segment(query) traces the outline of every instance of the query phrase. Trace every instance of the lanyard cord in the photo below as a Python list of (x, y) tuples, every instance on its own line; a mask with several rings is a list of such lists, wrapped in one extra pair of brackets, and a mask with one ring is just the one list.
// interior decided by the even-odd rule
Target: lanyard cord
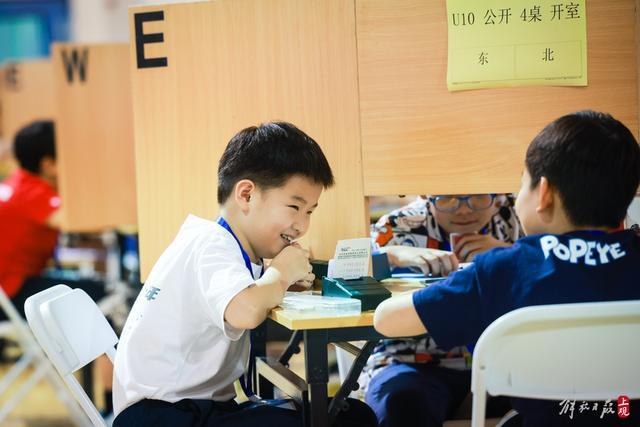
[[(245, 395), (251, 400), (255, 395), (251, 387), (251, 379), (253, 378), (255, 370), (255, 357), (252, 344), (251, 346), (251, 338), (250, 343), (249, 362), (246, 374), (242, 375), (239, 379), (240, 384)], [(221, 226), (227, 230), (234, 238), (240, 250), (246, 267), (250, 273), (253, 279), (253, 272), (250, 259), (234, 232), (232, 230), (230, 226), (222, 216), (221, 216), (215, 221)], [(262, 268), (260, 274), (260, 278), (264, 273), (264, 263), (262, 263)]]

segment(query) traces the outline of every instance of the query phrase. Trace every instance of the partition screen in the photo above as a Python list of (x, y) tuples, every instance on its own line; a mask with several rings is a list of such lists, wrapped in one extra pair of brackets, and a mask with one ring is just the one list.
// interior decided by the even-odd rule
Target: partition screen
[(294, 123), (319, 143), (333, 168), (337, 186), (323, 194), (311, 220), (311, 228), (302, 244), (310, 246), (315, 258), (332, 257), (337, 238), (362, 237), (367, 233), (362, 177), (359, 122), (354, 2), (341, 0), (221, 0), (217, 1), (130, 9), (131, 39), (131, 57), (142, 272), (143, 278), (161, 252), (170, 242), (188, 213), (212, 219), (217, 216), (216, 191), (216, 174), (219, 158), (229, 139), (240, 129), (266, 121), (282, 120)]
[[(370, 195), (397, 194), (447, 194), (517, 191), (519, 184), (526, 147), (543, 126), (561, 115), (586, 108), (609, 112), (638, 134), (637, 36), (635, 0), (586, 0), (588, 87), (528, 87), (449, 92), (446, 84), (447, 62), (447, 25), (446, 2), (442, 0), (358, 0), (356, 9), (362, 144), (365, 194)], [(513, 11), (513, 20), (520, 14)]]
[(59, 191), (64, 204), (62, 223), (63, 229), (70, 231), (92, 231), (136, 223), (136, 212), (133, 131), (129, 61), (129, 45), (123, 44), (87, 45), (77, 44), (53, 44), (52, 59), (54, 69), (56, 100), (56, 123)]

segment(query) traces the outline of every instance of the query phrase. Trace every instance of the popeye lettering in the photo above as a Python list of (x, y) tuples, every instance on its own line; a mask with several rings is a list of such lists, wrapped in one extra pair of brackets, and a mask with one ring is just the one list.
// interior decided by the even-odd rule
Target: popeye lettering
[(569, 239), (568, 245), (561, 243), (557, 237), (553, 235), (546, 235), (540, 238), (540, 243), (545, 259), (552, 255), (562, 261), (567, 261), (573, 264), (582, 263), (593, 266), (600, 264), (605, 264), (618, 259), (626, 255), (625, 251), (621, 249), (620, 243), (608, 244), (601, 244), (600, 242), (583, 240), (578, 238)]

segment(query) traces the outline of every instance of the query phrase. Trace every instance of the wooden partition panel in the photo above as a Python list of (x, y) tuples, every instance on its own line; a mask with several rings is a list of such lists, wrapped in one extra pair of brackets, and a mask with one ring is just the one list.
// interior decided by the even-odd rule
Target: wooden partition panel
[(401, 194), (443, 194), (515, 191), (518, 187), (526, 148), (531, 140), (544, 125), (561, 115), (586, 108), (609, 112), (638, 134), (638, 108), (635, 0), (587, 0), (588, 88), (551, 87), (510, 88), (449, 93), (446, 86), (447, 52), (447, 27), (446, 4), (444, 0), (356, 0), (362, 143), (365, 195)]
[(133, 126), (128, 44), (87, 45), (75, 44), (54, 44), (52, 51), (57, 104), (56, 131), (60, 195), (63, 201), (63, 228), (70, 231), (89, 231), (136, 223), (135, 176), (134, 165)]
[(16, 165), (11, 156), (13, 140), (17, 131), (34, 120), (43, 119), (54, 119), (54, 97), (52, 63), (47, 60), (7, 63), (2, 69), (2, 97), (0, 98), (2, 114), (1, 118), (2, 122), (3, 146), (0, 147), (0, 167), (3, 173), (9, 172)]
[(214, 219), (217, 213), (216, 196), (217, 163), (229, 139), (240, 129), (266, 121), (283, 120), (292, 122), (313, 137), (322, 147), (334, 171), (337, 185), (322, 196), (304, 244), (309, 245), (316, 257), (331, 258), (338, 239), (367, 235), (367, 227), (362, 180), (358, 100), (354, 2), (341, 0), (219, 0), (212, 2), (157, 6), (131, 9), (131, 52), (139, 226), (143, 278), (175, 234), (188, 213)]

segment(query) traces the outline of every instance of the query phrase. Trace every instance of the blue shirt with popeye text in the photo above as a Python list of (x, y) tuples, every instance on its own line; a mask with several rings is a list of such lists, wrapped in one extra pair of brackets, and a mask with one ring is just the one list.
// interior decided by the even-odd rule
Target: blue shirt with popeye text
[[(628, 230), (611, 233), (597, 231), (579, 230), (560, 235), (548, 234), (533, 235), (521, 238), (510, 248), (495, 248), (476, 257), (474, 264), (456, 273), (446, 280), (414, 293), (413, 300), (418, 315), (433, 338), (444, 348), (475, 343), (486, 327), (503, 314), (522, 307), (538, 305), (640, 299), (640, 236)], [(514, 406), (525, 417), (540, 417), (545, 413), (530, 400), (519, 399), (520, 403), (514, 400)]]

